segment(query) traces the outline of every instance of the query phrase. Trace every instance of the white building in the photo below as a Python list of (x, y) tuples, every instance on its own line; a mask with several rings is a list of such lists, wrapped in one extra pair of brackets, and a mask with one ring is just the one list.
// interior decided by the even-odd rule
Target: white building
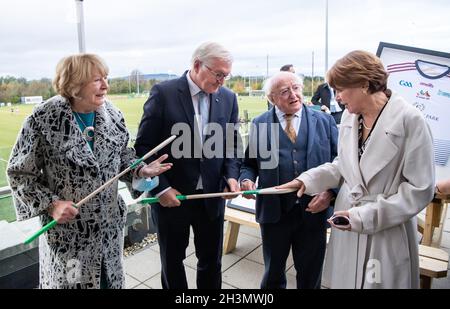
[(43, 102), (43, 97), (41, 96), (28, 96), (24, 97), (21, 97), (21, 103), (28, 104), (35, 104)]

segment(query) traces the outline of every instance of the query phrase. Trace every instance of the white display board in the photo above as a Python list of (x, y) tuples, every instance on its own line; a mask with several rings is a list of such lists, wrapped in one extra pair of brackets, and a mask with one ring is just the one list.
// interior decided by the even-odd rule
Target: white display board
[(228, 200), (227, 205), (228, 207), (236, 209), (255, 214), (256, 210), (255, 207), (256, 201), (252, 199), (247, 199), (243, 197), (241, 195), (229, 201)]
[(378, 49), (377, 53), (389, 73), (388, 88), (398, 93), (418, 109), (422, 112), (429, 125), (432, 130), (435, 154), (436, 178), (438, 179), (450, 178), (450, 54), (441, 52), (381, 42)]

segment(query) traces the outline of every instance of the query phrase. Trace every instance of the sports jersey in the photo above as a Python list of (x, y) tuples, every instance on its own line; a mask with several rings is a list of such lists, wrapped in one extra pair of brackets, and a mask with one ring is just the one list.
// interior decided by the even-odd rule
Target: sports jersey
[(450, 67), (446, 65), (431, 62), (423, 60), (417, 60), (414, 62), (406, 62), (387, 65), (387, 70), (389, 73), (388, 88), (399, 91), (406, 101), (411, 103), (422, 112), (430, 127), (433, 133), (435, 156), (435, 164), (442, 166), (447, 166), (450, 152)]

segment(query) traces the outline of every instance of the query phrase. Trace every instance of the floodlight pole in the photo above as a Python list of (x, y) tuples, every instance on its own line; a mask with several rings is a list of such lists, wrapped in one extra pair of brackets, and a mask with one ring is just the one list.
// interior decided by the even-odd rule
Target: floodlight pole
[(326, 72), (328, 71), (328, 0), (326, 0), (326, 16), (325, 33), (325, 75), (323, 76), (326, 76)]
[(83, 0), (75, 0), (77, 19), (78, 37), (79, 53), (85, 53), (86, 51), (85, 40), (84, 23), (83, 4)]
[(312, 51), (312, 69), (311, 84), (311, 96), (313, 96), (314, 92), (314, 51)]

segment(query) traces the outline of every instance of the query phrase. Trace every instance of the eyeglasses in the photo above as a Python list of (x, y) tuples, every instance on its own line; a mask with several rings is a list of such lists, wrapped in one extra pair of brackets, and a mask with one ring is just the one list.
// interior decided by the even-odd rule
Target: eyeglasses
[(295, 94), (302, 91), (302, 85), (298, 84), (295, 84), (290, 87), (285, 88), (281, 90), (277, 93), (276, 94), (281, 97), (285, 98), (289, 97), (289, 96), (292, 90)]
[(208, 69), (210, 73), (214, 75), (217, 81), (225, 80), (229, 80), (231, 78), (231, 74), (230, 73), (226, 75), (224, 73), (220, 72), (216, 72), (210, 68), (210, 67), (203, 63), (204, 66)]

